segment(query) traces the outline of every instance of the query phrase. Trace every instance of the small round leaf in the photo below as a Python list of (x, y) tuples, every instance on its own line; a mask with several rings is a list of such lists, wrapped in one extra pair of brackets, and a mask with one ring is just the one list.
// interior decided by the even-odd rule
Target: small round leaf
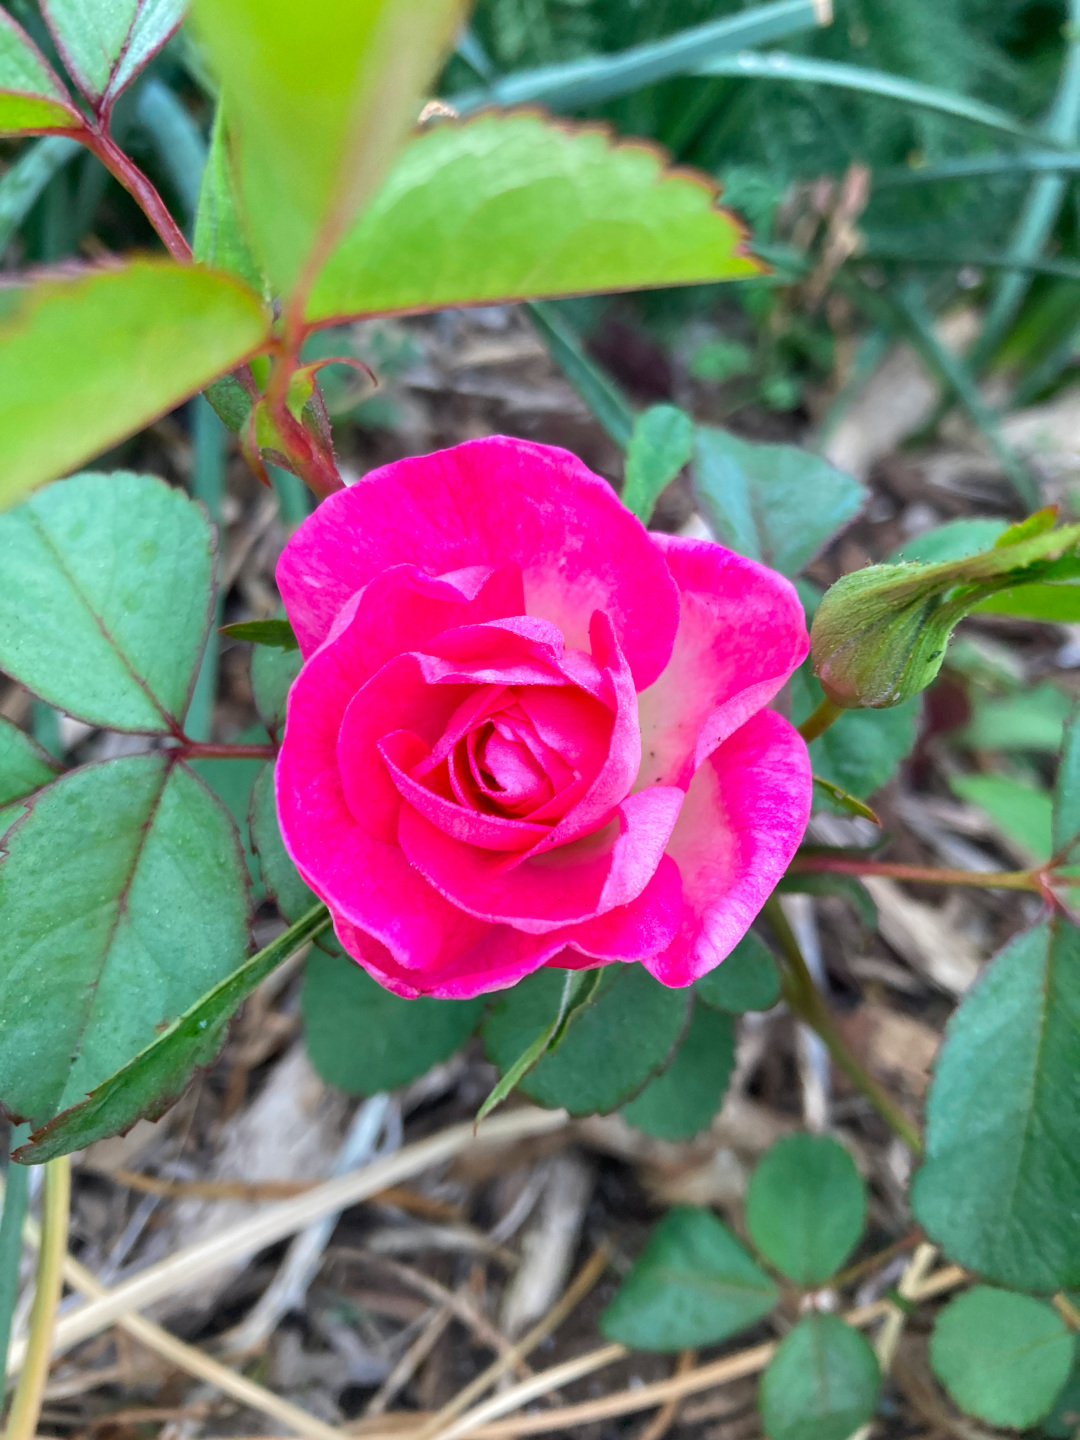
[(748, 932), (725, 959), (719, 965), (696, 982), (695, 993), (709, 1007), (734, 1013), (767, 1010), (777, 1003), (780, 995), (780, 978), (775, 961), (767, 946), (752, 932)]
[(805, 1316), (783, 1340), (763, 1376), (759, 1394), (759, 1407), (768, 1440), (846, 1440), (874, 1414), (880, 1385), (880, 1370), (874, 1351), (860, 1333), (834, 1315), (816, 1313)]
[(633, 1126), (657, 1137), (672, 1140), (689, 1138), (707, 1127), (720, 1107), (734, 1065), (735, 1053), (735, 1022), (731, 1016), (695, 1005), (689, 1029), (671, 1064), (622, 1110), (623, 1117)]
[(746, 1201), (746, 1224), (759, 1252), (786, 1276), (802, 1285), (818, 1285), (834, 1274), (857, 1244), (865, 1226), (867, 1207), (866, 1189), (848, 1152), (838, 1142), (826, 1136), (799, 1134), (781, 1140), (764, 1155), (751, 1180)]
[(969, 1414), (997, 1426), (1024, 1429), (1050, 1413), (1069, 1376), (1074, 1356), (1074, 1337), (1051, 1305), (1029, 1296), (978, 1285), (953, 1301), (938, 1317), (930, 1347), (933, 1369), (959, 1407)]

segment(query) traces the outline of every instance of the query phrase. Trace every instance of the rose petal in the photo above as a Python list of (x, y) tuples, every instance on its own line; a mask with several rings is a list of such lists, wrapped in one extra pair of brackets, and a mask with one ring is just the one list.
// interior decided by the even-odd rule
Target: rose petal
[(403, 807), (399, 819), (399, 840), (407, 858), (451, 903), (491, 923), (507, 923), (530, 934), (541, 934), (593, 919), (638, 897), (656, 872), (683, 799), (683, 792), (675, 787), (655, 787), (627, 798), (615, 813), (617, 819), (592, 835), (508, 867), (508, 857), (452, 840), (411, 807)]
[(277, 566), (278, 584), (305, 656), (324, 640), (337, 614), (352, 595), (389, 567), (410, 562), (433, 576), (473, 565), (502, 566), (513, 561), (522, 568), (526, 613), (553, 621), (571, 646), (587, 649), (589, 620), (597, 609), (608, 613), (638, 688), (652, 684), (668, 661), (678, 622), (678, 596), (667, 566), (642, 525), (620, 503), (611, 488), (566, 451), (505, 437), (488, 437), (431, 455), (393, 462), (323, 501), (290, 539)]
[(809, 646), (803, 610), (792, 583), (762, 565), (709, 542), (655, 534), (654, 541), (664, 553), (680, 591), (680, 621), (671, 660), (660, 678), (638, 697), (643, 759), (636, 789), (658, 784), (687, 786), (707, 756), (753, 714), (768, 704), (807, 654)]
[(744, 934), (785, 871), (802, 838), (810, 812), (812, 782), (806, 744), (790, 724), (773, 711), (762, 710), (715, 750), (694, 776), (667, 849), (680, 868), (683, 885), (683, 919), (678, 937), (662, 955), (644, 962), (653, 975), (667, 986), (686, 986), (721, 962)]

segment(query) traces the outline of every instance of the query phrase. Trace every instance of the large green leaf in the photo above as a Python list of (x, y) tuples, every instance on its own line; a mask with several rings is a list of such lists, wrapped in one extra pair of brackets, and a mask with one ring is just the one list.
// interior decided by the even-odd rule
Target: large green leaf
[(169, 38), (183, 17), (186, 0), (81, 0), (42, 0), (41, 8), (68, 71), (90, 101), (109, 104)]
[(485, 1004), (485, 997), (463, 1001), (425, 999), (405, 1000), (386, 991), (354, 961), (343, 954), (331, 955), (316, 952), (308, 959), (302, 999), (307, 1051), (315, 1068), (325, 1081), (353, 1094), (366, 1095), (404, 1085), (454, 1053), (475, 1029)]
[(13, 295), (0, 326), (0, 508), (12, 503), (27, 491), (103, 451), (150, 422), (256, 351), (268, 336), (269, 318), (260, 298), (235, 278), (196, 267), (143, 258), (128, 264), (43, 281)]
[(764, 1429), (770, 1440), (846, 1440), (875, 1413), (881, 1373), (873, 1350), (858, 1332), (834, 1315), (815, 1313), (803, 1317), (782, 1342), (764, 1374), (759, 1393), (759, 1403)]
[(746, 1199), (746, 1224), (757, 1250), (787, 1277), (804, 1286), (820, 1285), (840, 1268), (862, 1236), (867, 1216), (867, 1192), (848, 1151), (830, 1136), (799, 1134), (778, 1141), (760, 1161), (752, 1177)]
[(195, 18), (220, 78), (234, 147), (239, 190), (252, 243), (276, 289), (288, 294), (337, 240), (362, 203), (375, 189), (416, 119), (426, 89), (463, 13), (462, 0), (310, 0), (301, 13), (291, 0), (195, 0)]
[(672, 1209), (655, 1228), (645, 1248), (601, 1317), (601, 1328), (606, 1336), (637, 1349), (672, 1351), (716, 1343), (749, 1327), (769, 1312), (780, 1298), (776, 1286), (717, 1218), (707, 1210), (682, 1206)]
[(620, 496), (625, 506), (647, 524), (660, 494), (689, 461), (693, 450), (695, 432), (693, 422), (687, 413), (674, 405), (653, 405), (636, 418), (627, 453), (624, 481)]
[(43, 791), (7, 841), (8, 854), (0, 866), (0, 912), (4, 917), (4, 942), (0, 958), (0, 1102), (13, 1115), (42, 1124), (88, 1092), (133, 1057), (205, 991), (228, 974), (249, 947), (249, 904), (236, 830), (220, 804), (184, 766), (159, 753), (111, 761), (71, 772)]
[(1023, 932), (996, 957), (965, 998), (950, 1022), (927, 1104), (926, 1159), (914, 1182), (912, 1201), (917, 1220), (951, 1258), (993, 1280), (1023, 1289), (1050, 1290), (1080, 1282), (1080, 1104), (1080, 931), (1062, 918)]
[(1070, 1374), (1074, 1351), (1074, 1337), (1053, 1307), (1032, 1297), (978, 1285), (952, 1302), (937, 1318), (930, 1347), (932, 1367), (958, 1405), (969, 1414), (1001, 1427), (1027, 1429), (1049, 1413)]
[(9, 134), (63, 130), (83, 129), (82, 117), (72, 104), (62, 83), (28, 36), (5, 10), (0, 9), (0, 133)]
[(211, 1064), (225, 1040), (229, 1023), (239, 1007), (265, 977), (330, 924), (326, 907), (319, 905), (203, 995), (148, 1046), (79, 1101), (35, 1133), (15, 1157), (23, 1163), (41, 1163), (112, 1135), (126, 1132), (140, 1117), (159, 1118), (180, 1096), (197, 1069)]
[(212, 614), (213, 536), (203, 510), (178, 491), (151, 477), (121, 472), (113, 474), (86, 473), (48, 487), (0, 517), (0, 566), (6, 581), (0, 589), (0, 667), (56, 706), (91, 723), (117, 729), (166, 734), (177, 730), (183, 722)]
[(980, 807), (988, 814), (1000, 831), (1023, 850), (1033, 864), (1047, 862), (1051, 856), (1052, 801), (1049, 792), (1005, 775), (981, 773), (950, 776), (950, 786), (958, 796)]
[(752, 932), (748, 932), (721, 963), (697, 981), (694, 987), (697, 997), (706, 1005), (735, 1014), (756, 1010), (767, 1010), (777, 1003), (780, 996), (780, 978), (776, 963), (767, 946)]
[(18, 803), (55, 779), (62, 768), (52, 757), (27, 734), (5, 718), (0, 717), (0, 835), (4, 832), (25, 808)]
[[(546, 1053), (522, 1079), (518, 1088), (542, 1105), (567, 1108), (573, 1114), (607, 1113), (630, 1099), (660, 1069), (674, 1049), (687, 1022), (690, 992), (663, 987), (639, 964), (608, 964), (595, 997), (574, 1019), (556, 1049)], [(502, 1072), (508, 1070), (558, 1015), (566, 972), (545, 967), (497, 997), (481, 1029), (487, 1054)]]
[(224, 106), (218, 105), (200, 189), (193, 236), (193, 252), (196, 259), (205, 265), (237, 275), (259, 293), (265, 290), (266, 282), (253, 255), (235, 199), (235, 188), (224, 117)]
[(699, 426), (693, 472), (695, 495), (706, 519), (722, 543), (789, 576), (795, 576), (834, 535), (857, 515), (867, 497), (862, 484), (811, 452), (793, 446), (765, 444), (743, 440), (725, 431)]
[(346, 316), (384, 312), (412, 313), (458, 305), (741, 278), (759, 273), (758, 264), (741, 253), (743, 231), (715, 202), (715, 190), (705, 178), (666, 170), (662, 155), (641, 143), (615, 145), (600, 128), (556, 124), (534, 114), (485, 115), (464, 123), (441, 123), (410, 142), (372, 202), (338, 247), (317, 280), (308, 304), (307, 319), (323, 325)]
[(621, 1114), (633, 1126), (657, 1137), (673, 1140), (689, 1138), (707, 1128), (720, 1107), (734, 1067), (735, 1055), (735, 1022), (731, 1015), (697, 1004), (693, 1008), (690, 1026), (671, 1063), (638, 1096), (622, 1109)]
[(1072, 708), (1072, 700), (1053, 683), (1044, 683), (1023, 690), (1015, 694), (993, 699), (976, 698), (969, 723), (955, 737), (959, 742), (977, 750), (1031, 751), (1054, 754), (1061, 748), (1064, 724)]

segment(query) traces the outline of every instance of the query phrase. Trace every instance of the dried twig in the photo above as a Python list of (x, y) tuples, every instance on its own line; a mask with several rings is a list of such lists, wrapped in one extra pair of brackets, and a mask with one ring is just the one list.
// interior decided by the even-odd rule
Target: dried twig
[[(635, 1440), (662, 1440), (677, 1418), (683, 1402), (683, 1397), (675, 1396), (668, 1400), (644, 1426)], [(696, 1352), (688, 1349), (679, 1353), (674, 1372), (676, 1377), (686, 1374), (693, 1368)]]
[(416, 1339), (393, 1368), (380, 1388), (365, 1407), (364, 1416), (382, 1415), (396, 1396), (412, 1379), (416, 1372), (428, 1357), (452, 1320), (454, 1312), (451, 1306), (445, 1305), (432, 1311), (429, 1321)]

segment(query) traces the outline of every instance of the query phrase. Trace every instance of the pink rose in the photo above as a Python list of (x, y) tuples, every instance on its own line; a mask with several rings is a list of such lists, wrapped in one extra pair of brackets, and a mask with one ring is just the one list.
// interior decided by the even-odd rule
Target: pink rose
[(400, 995), (463, 998), (509, 986), (544, 964), (578, 969), (615, 961), (640, 961), (663, 984), (683, 987), (718, 964), (739, 940), (786, 868), (802, 836), (810, 809), (811, 777), (805, 743), (786, 720), (766, 707), (809, 649), (802, 609), (788, 580), (717, 545), (648, 533), (605, 483), (564, 450), (496, 436), (386, 466), (324, 501), (286, 545), (276, 576), (306, 662), (293, 687), (276, 775), (283, 840), (304, 879), (330, 908), (340, 942), (382, 985)]

